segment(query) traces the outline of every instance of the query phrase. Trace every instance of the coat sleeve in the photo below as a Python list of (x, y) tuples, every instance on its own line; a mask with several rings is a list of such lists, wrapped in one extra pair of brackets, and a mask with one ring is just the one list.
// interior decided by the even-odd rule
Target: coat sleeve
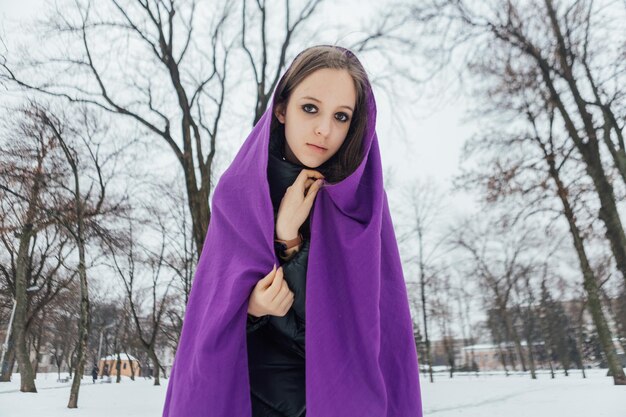
[(248, 314), (247, 317), (247, 323), (246, 328), (247, 334), (256, 330), (267, 323), (269, 316), (267, 315), (259, 317), (251, 316), (253, 315)]
[(246, 328), (248, 333), (254, 331), (267, 324), (271, 324), (273, 329), (282, 335), (287, 337), (291, 342), (295, 342), (303, 348), (304, 343), (305, 301), (305, 295), (306, 273), (308, 261), (309, 240), (305, 240), (300, 250), (289, 260), (282, 264), (285, 279), (291, 291), (294, 292), (294, 302), (286, 315), (282, 317), (269, 315), (259, 317), (255, 317), (249, 314), (248, 315)]

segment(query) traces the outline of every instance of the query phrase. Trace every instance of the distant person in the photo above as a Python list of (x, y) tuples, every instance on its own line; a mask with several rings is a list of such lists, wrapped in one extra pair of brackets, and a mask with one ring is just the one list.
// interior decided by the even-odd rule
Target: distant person
[(98, 373), (98, 368), (96, 364), (94, 364), (92, 370), (92, 375), (94, 385), (97, 379)]

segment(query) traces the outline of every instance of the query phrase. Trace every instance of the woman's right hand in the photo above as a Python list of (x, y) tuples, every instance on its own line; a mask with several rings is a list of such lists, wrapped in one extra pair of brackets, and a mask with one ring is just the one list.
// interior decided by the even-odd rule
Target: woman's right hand
[(275, 231), (278, 238), (284, 240), (290, 240), (297, 237), (299, 229), (309, 215), (315, 198), (323, 182), (324, 176), (318, 171), (307, 169), (302, 169), (292, 185), (287, 188), (279, 206), (277, 214), (276, 227)]
[(289, 288), (286, 281), (284, 279), (282, 266), (277, 269), (275, 264), (271, 272), (257, 282), (249, 298), (248, 313), (256, 317), (259, 317), (264, 315), (285, 316), (292, 305), (294, 300), (294, 294)]

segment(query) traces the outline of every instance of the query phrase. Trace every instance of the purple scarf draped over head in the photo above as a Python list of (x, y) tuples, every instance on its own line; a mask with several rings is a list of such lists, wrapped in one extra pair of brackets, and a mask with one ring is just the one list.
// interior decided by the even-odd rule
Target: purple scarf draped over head
[[(305, 335), (306, 417), (422, 417), (422, 409), (417, 356), (405, 282), (383, 180), (380, 154), (376, 130), (376, 105), (371, 86), (366, 82), (367, 125), (363, 139), (364, 158), (356, 170), (346, 178), (334, 184), (324, 182), (311, 209), (309, 259), (306, 277), (306, 330)], [(273, 106), (268, 107), (217, 184), (212, 201), (212, 216), (190, 294), (181, 335), (167, 389), (163, 417), (251, 417), (251, 404), (247, 357), (246, 325), (248, 300), (254, 285), (280, 263), (274, 249), (274, 217), (267, 175), (268, 153)]]

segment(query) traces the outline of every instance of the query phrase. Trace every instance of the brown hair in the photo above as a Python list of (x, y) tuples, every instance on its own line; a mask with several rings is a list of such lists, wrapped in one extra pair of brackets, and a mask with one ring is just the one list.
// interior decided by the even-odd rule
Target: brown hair
[[(354, 81), (356, 92), (356, 104), (348, 132), (344, 141), (339, 149), (332, 157), (317, 168), (326, 178), (331, 183), (338, 182), (350, 175), (360, 164), (364, 156), (362, 150), (363, 137), (366, 127), (367, 120), (366, 93), (369, 88), (369, 82), (365, 69), (353, 53), (341, 47), (329, 45), (320, 45), (308, 48), (297, 55), (292, 64), (277, 86), (274, 94), (273, 109), (286, 105), (292, 92), (300, 82), (317, 70), (326, 68), (335, 69), (344, 69), (349, 73)], [(284, 125), (280, 123), (273, 111), (271, 125), (272, 134), (278, 132), (284, 141)]]

